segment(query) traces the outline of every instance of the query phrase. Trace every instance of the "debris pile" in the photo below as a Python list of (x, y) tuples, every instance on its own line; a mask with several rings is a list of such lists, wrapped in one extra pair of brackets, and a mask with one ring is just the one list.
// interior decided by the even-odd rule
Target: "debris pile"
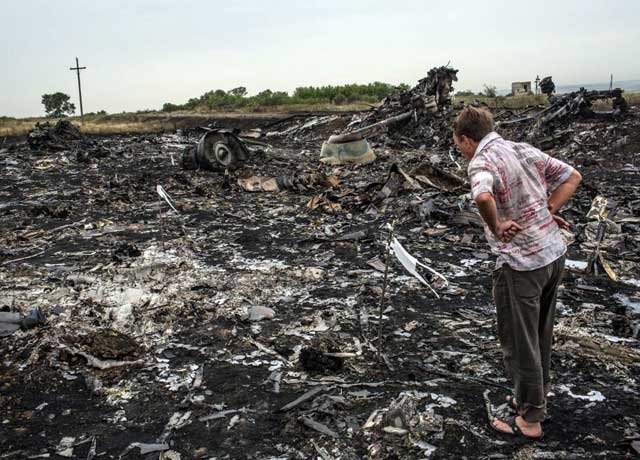
[(360, 164), (373, 161), (366, 139), (391, 147), (425, 148), (437, 145), (449, 145), (450, 122), (453, 115), (451, 101), (452, 85), (457, 79), (457, 70), (446, 65), (429, 70), (426, 77), (420, 80), (416, 86), (406, 91), (398, 91), (383, 100), (380, 105), (366, 112), (345, 116), (333, 115), (297, 115), (285, 118), (271, 125), (269, 130), (264, 132), (264, 138), (272, 140), (285, 140), (289, 142), (306, 142), (329, 138), (323, 150), (329, 149), (322, 156), (328, 164), (337, 164), (336, 158), (346, 158), (346, 161), (339, 160), (340, 164), (356, 163)]
[[(395, 93), (384, 99), (380, 105), (359, 119), (353, 121), (347, 128), (347, 133), (362, 131), (379, 126), (386, 128), (388, 124), (388, 131), (384, 137), (384, 143), (389, 146), (417, 148), (421, 146), (430, 147), (437, 144), (441, 141), (449, 142), (450, 120), (452, 115), (450, 94), (454, 90), (452, 83), (458, 80), (457, 75), (458, 70), (447, 66), (442, 66), (430, 69), (426, 77), (420, 80), (417, 85), (409, 90)], [(384, 130), (372, 130), (371, 134), (374, 135)]]
[(42, 124), (38, 122), (33, 129), (28, 134), (27, 141), (31, 150), (48, 150), (53, 151), (68, 150), (71, 142), (79, 140), (82, 138), (79, 128), (74, 125), (68, 120), (60, 119), (53, 127), (48, 121)]
[[(550, 77), (545, 77), (540, 84), (542, 92), (549, 97), (549, 106), (542, 108), (529, 108), (519, 114), (510, 113), (499, 122), (500, 126), (509, 130), (512, 137), (521, 140), (526, 140), (543, 148), (547, 148), (565, 134), (562, 130), (573, 120), (600, 117), (610, 118), (617, 122), (628, 113), (628, 104), (622, 95), (624, 90), (618, 88), (607, 90), (593, 90), (589, 91), (584, 88), (567, 94), (554, 95), (555, 85)], [(607, 113), (592, 111), (594, 101), (612, 99), (612, 111)]]

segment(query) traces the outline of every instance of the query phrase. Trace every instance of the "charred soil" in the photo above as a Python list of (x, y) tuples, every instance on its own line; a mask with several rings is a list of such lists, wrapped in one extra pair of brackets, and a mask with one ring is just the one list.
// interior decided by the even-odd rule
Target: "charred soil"
[[(637, 328), (638, 268), (640, 189), (640, 120), (634, 110), (624, 121), (584, 120), (571, 124), (572, 134), (547, 152), (573, 164), (584, 176), (583, 186), (563, 215), (573, 223), (577, 241), (569, 249), (569, 259), (586, 260), (590, 254), (586, 215), (596, 194), (616, 200), (627, 221), (618, 222), (620, 236), (605, 252), (620, 280), (568, 268), (559, 299), (558, 330), (552, 364), (554, 383), (544, 441), (525, 445), (489, 430), (483, 392), (488, 388), (493, 406), (500, 406), (511, 385), (503, 374), (490, 288), (493, 263), (479, 227), (461, 214), (468, 206), (467, 191), (404, 187), (382, 198), (371, 198), (387, 184), (392, 163), (408, 172), (427, 162), (464, 178), (463, 162), (444, 147), (403, 149), (386, 145), (383, 137), (372, 144), (378, 159), (367, 166), (323, 166), (317, 162), (321, 141), (350, 122), (347, 116), (305, 131), (304, 136), (273, 137), (271, 148), (253, 149), (251, 159), (225, 183), (223, 173), (181, 170), (180, 158), (185, 148), (197, 140), (196, 133), (93, 137), (56, 152), (30, 150), (23, 140), (1, 147), (0, 222), (0, 306), (25, 311), (39, 305), (47, 316), (47, 325), (0, 338), (0, 458), (145, 458), (292, 459), (315, 458), (471, 458), (627, 458), (631, 451), (624, 437), (639, 432), (640, 412)], [(434, 285), (439, 299), (391, 260), (382, 322), (383, 344), (377, 341), (387, 223), (396, 219), (395, 234), (409, 252), (450, 279), (449, 287)], [(388, 410), (401, 397), (416, 402), (415, 414), (428, 414), (440, 421), (427, 429), (383, 430), (390, 422), (364, 427), (375, 410)], [(268, 177), (320, 173), (339, 182), (333, 187), (313, 185), (271, 193), (247, 193), (236, 179), (257, 175)], [(242, 119), (240, 128), (284, 129), (288, 121)], [(159, 450), (145, 455), (131, 443), (164, 444)], [(170, 195), (178, 214), (155, 192), (158, 184)], [(284, 406), (313, 389), (318, 393), (287, 410)], [(309, 205), (319, 195), (323, 205)]]

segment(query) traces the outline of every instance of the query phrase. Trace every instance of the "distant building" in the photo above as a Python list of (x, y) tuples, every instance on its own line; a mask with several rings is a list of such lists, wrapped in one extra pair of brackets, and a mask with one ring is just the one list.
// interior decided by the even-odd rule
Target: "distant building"
[(512, 85), (512, 89), (511, 91), (514, 96), (517, 95), (528, 94), (532, 92), (531, 89), (531, 83), (532, 82), (529, 81), (525, 82), (513, 82)]

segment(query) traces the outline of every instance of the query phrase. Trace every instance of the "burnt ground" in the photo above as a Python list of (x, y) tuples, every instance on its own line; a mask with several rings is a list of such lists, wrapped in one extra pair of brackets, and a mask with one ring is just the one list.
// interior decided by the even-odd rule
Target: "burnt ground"
[[(583, 185), (563, 215), (574, 224), (576, 242), (569, 248), (569, 259), (586, 261), (593, 247), (586, 215), (596, 195), (618, 200), (618, 219), (605, 238), (602, 251), (620, 280), (614, 282), (604, 274), (568, 269), (560, 295), (549, 415), (543, 441), (522, 444), (488, 429), (484, 390), (497, 411), (510, 387), (503, 374), (490, 289), (492, 261), (480, 230), (469, 217), (466, 190), (408, 189), (407, 185), (385, 199), (374, 200), (394, 162), (407, 172), (429, 161), (450, 172), (461, 174), (446, 150), (386, 148), (383, 138), (373, 145), (378, 159), (368, 166), (326, 167), (317, 162), (320, 144), (336, 127), (333, 122), (299, 136), (273, 137), (271, 149), (254, 151), (249, 162), (225, 185), (222, 173), (181, 170), (180, 153), (197, 138), (173, 135), (95, 137), (61, 152), (33, 152), (20, 140), (0, 147), (1, 184), (0, 306), (25, 312), (39, 305), (48, 317), (47, 325), (0, 339), (0, 458), (226, 458), (230, 459), (379, 458), (627, 458), (634, 455), (624, 437), (639, 432), (640, 414), (637, 326), (640, 121), (634, 113), (624, 121), (588, 120), (572, 122), (569, 139), (547, 151), (575, 165), (584, 175)], [(384, 263), (385, 225), (396, 219), (395, 234), (410, 253), (448, 278), (448, 287), (432, 279), (438, 299), (392, 259), (382, 322), (382, 357), (378, 356), (379, 307), (384, 275), (369, 263), (377, 258)], [(235, 183), (238, 177), (291, 175), (320, 173), (340, 180), (333, 188), (317, 183), (275, 193), (249, 193)], [(172, 198), (180, 214), (173, 212), (155, 191), (160, 183)], [(272, 308), (275, 317), (257, 322), (248, 317), (263, 307)], [(143, 455), (132, 443), (163, 444), (161, 451)], [(281, 408), (314, 388), (318, 393), (285, 411)], [(387, 429), (397, 418), (408, 434)], [(306, 206), (314, 196), (325, 205)]]

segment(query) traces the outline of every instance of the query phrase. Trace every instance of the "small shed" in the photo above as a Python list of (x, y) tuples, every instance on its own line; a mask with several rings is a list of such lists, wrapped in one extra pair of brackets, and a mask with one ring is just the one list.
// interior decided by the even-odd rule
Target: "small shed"
[(511, 91), (513, 95), (517, 95), (528, 94), (532, 92), (531, 89), (531, 84), (530, 80), (525, 82), (513, 82), (512, 85), (512, 91)]

